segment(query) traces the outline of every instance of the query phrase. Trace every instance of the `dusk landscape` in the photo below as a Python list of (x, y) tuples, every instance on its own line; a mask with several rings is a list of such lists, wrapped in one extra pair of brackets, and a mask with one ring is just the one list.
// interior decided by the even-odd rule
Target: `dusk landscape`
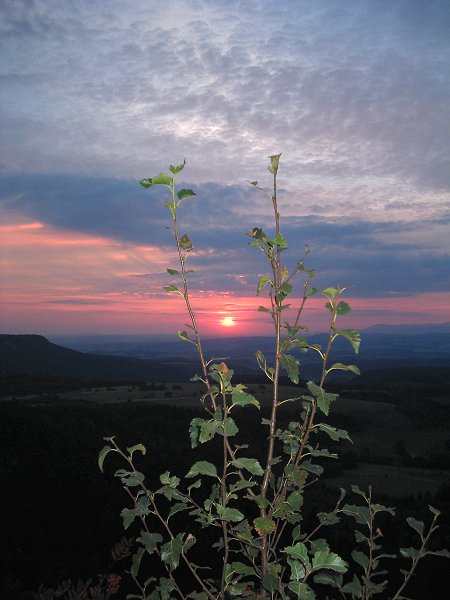
[[(316, 511), (330, 511), (329, 498), (341, 488), (373, 486), (375, 502), (397, 509), (395, 520), (386, 509), (381, 524), (388, 551), (413, 544), (405, 519), (416, 533), (431, 522), (429, 504), (441, 519), (429, 554), (408, 582), (406, 596), (414, 600), (443, 600), (447, 595), (442, 583), (450, 537), (449, 423), (450, 409), (450, 74), (450, 4), (442, 0), (280, 0), (76, 0), (4, 0), (0, 8), (0, 472), (7, 508), (0, 538), (0, 596), (10, 600), (123, 600), (136, 591), (129, 571), (140, 543), (138, 523), (123, 530), (121, 512), (128, 500), (108, 463), (101, 474), (97, 462), (105, 437), (116, 435), (124, 447), (143, 443), (149, 452), (137, 460), (150, 485), (159, 486), (163, 471), (190, 476), (193, 456), (220, 466), (222, 447), (216, 436), (209, 449), (191, 447), (193, 423), (200, 421), (202, 388), (195, 375), (203, 377), (212, 364), (199, 360), (197, 342), (185, 343), (176, 334), (192, 325), (183, 295), (169, 290), (180, 283), (180, 257), (185, 251), (190, 300), (207, 359), (219, 360), (216, 377), (230, 366), (247, 391), (233, 422), (239, 445), (250, 432), (255, 455), (264, 467), (264, 444), (275, 435), (275, 419), (269, 436), (256, 430), (262, 418), (251, 419), (257, 403), (266, 426), (273, 418), (274, 386), (281, 394), (277, 448), (285, 450), (295, 413), (291, 401), (303, 401), (301, 451), (308, 448), (318, 465), (298, 461), (304, 477), (323, 474), (303, 506), (303, 481), (293, 493), (302, 526), (312, 529)], [(178, 569), (173, 552), (162, 576), (152, 561), (167, 554), (158, 537), (144, 543), (150, 572), (162, 580), (133, 597), (144, 600), (256, 598), (320, 600), (339, 598), (369, 600), (354, 581), (339, 579), (352, 555), (346, 527), (326, 541), (340, 543), (343, 559), (297, 531), (289, 541), (287, 572), (250, 558), (234, 577), (223, 567), (221, 593), (212, 591), (220, 578), (220, 561), (210, 557), (211, 582), (204, 588), (194, 574), (195, 593), (183, 589), (193, 571), (182, 565), (179, 588), (161, 582)], [(338, 458), (322, 468), (326, 455), (309, 445), (307, 402), (320, 412), (321, 400), (312, 393), (311, 381), (324, 385), (329, 331), (338, 333), (326, 387), (335, 405), (329, 416), (333, 431), (349, 431), (352, 445), (342, 433)], [(280, 153), (275, 195), (286, 245), (272, 244), (290, 274), (305, 257), (284, 305), (278, 289), (288, 276), (256, 246), (253, 227), (274, 236), (273, 159)], [(180, 233), (188, 235), (194, 249), (177, 248), (171, 229), (170, 190), (158, 184), (146, 190), (139, 182), (185, 163), (176, 177), (176, 189), (188, 191), (176, 218)], [(276, 337), (277, 319), (294, 322), (310, 268), (317, 291), (307, 299), (298, 331), (280, 325), (293, 350), (286, 358)], [(399, 555), (387, 588), (374, 589), (375, 600), (400, 600), (401, 573), (409, 550)], [(255, 548), (271, 537), (272, 513), (266, 511), (267, 484), (262, 483)], [(330, 290), (346, 288), (339, 314), (340, 330), (330, 325)], [(313, 590), (306, 557), (294, 554), (300, 546), (310, 553), (313, 569), (322, 566), (328, 579)], [(212, 422), (221, 418), (225, 441), (227, 410), (215, 406), (207, 380)], [(181, 558), (204, 525), (197, 513), (197, 525), (186, 535)], [(218, 524), (239, 538), (238, 525), (228, 525), (222, 511)], [(269, 450), (264, 480), (278, 469)], [(224, 449), (230, 465), (240, 465), (230, 447)], [(235, 505), (246, 511), (252, 491)], [(260, 286), (267, 272), (275, 283)], [(331, 560), (320, 565), (317, 552)], [(252, 479), (261, 474), (252, 462)], [(256, 580), (262, 587), (251, 596)], [(211, 472), (198, 472), (210, 482)]]

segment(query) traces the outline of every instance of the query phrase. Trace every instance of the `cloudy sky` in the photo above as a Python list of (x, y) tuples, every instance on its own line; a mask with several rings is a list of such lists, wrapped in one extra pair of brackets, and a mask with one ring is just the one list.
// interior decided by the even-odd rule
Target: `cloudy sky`
[[(364, 327), (377, 323), (438, 323), (450, 320), (450, 102), (450, 3), (446, 0), (65, 0), (3, 0), (0, 10), (1, 150), (0, 162), (2, 331), (13, 333), (171, 333), (186, 322), (180, 298), (161, 291), (171, 280), (165, 268), (176, 267), (162, 191), (144, 191), (137, 182), (186, 159), (188, 163), (179, 183), (196, 191), (180, 214), (181, 226), (194, 241), (195, 255), (191, 258), (193, 303), (206, 334), (217, 335), (226, 316), (234, 318), (233, 333), (260, 334), (270, 331), (255, 309), (261, 301), (255, 298), (256, 281), (266, 270), (262, 254), (248, 247), (247, 231), (254, 226), (271, 227), (271, 201), (248, 184), (249, 179), (271, 184), (266, 162), (269, 154), (283, 152), (279, 176), (279, 197), (283, 231), (289, 242), (288, 264), (295, 264), (307, 243), (311, 250), (308, 266), (317, 270), (317, 286), (349, 285), (352, 311), (344, 326)], [(325, 329), (323, 302), (314, 300), (305, 318), (312, 330)]]

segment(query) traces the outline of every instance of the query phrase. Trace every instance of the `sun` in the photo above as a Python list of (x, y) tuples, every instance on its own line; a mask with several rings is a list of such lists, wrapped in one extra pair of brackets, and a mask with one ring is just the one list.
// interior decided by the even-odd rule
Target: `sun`
[(219, 322), (225, 327), (232, 327), (236, 324), (233, 318), (229, 316), (225, 317)]

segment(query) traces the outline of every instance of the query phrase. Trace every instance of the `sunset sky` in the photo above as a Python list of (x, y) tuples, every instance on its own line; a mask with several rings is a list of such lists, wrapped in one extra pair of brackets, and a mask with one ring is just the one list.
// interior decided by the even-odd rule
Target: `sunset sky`
[[(3, 0), (0, 9), (0, 154), (1, 332), (51, 335), (86, 333), (152, 334), (173, 333), (187, 322), (181, 299), (161, 289), (175, 280), (165, 270), (177, 266), (168, 226), (165, 190), (144, 190), (137, 183), (187, 159), (179, 184), (197, 192), (180, 213), (180, 227), (194, 241), (191, 281), (194, 307), (205, 335), (269, 333), (271, 324), (256, 309), (265, 299), (255, 297), (257, 279), (268, 270), (261, 252), (248, 247), (247, 231), (256, 225), (272, 230), (270, 199), (248, 185), (252, 179), (269, 186), (268, 155), (283, 152), (278, 180), (283, 232), (290, 245), (285, 260), (291, 266), (302, 256), (305, 243), (312, 249), (306, 266), (317, 269), (316, 286), (350, 285), (348, 298), (353, 310), (341, 325), (362, 328), (379, 323), (438, 323), (450, 321), (450, 3), (446, 0), (117, 0)], [(313, 298), (304, 321), (314, 331), (326, 329), (325, 301)], [(299, 278), (296, 298), (304, 282)]]

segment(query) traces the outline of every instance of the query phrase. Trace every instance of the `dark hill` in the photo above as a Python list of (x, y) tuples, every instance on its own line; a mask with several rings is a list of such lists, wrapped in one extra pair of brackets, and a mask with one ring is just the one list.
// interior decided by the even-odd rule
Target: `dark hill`
[(0, 339), (0, 377), (4, 379), (14, 377), (26, 377), (65, 378), (82, 381), (156, 381), (160, 382), (169, 381), (173, 382), (184, 381), (193, 375), (197, 367), (187, 362), (175, 364), (157, 360), (115, 356), (107, 356), (88, 354), (66, 348), (49, 342), (45, 337), (38, 335), (11, 335), (1, 334)]

